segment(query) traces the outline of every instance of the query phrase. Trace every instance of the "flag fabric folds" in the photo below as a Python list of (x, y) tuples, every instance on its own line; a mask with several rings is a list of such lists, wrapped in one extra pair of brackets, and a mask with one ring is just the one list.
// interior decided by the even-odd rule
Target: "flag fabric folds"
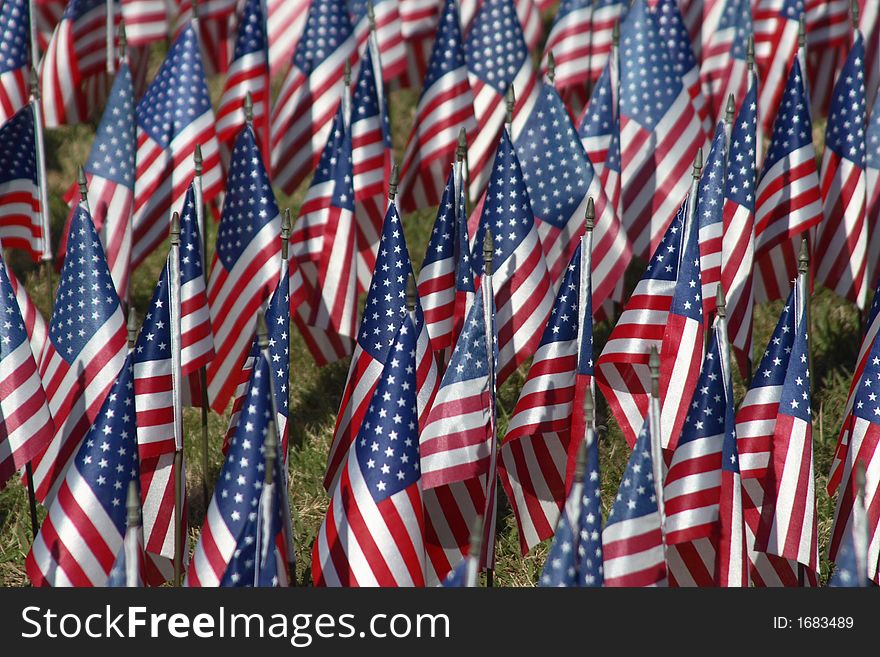
[(0, 238), (5, 248), (26, 250), (34, 261), (38, 261), (44, 253), (51, 253), (51, 247), (46, 244), (48, 236), (44, 234), (41, 218), (41, 196), (38, 179), (34, 114), (34, 105), (31, 103), (20, 109), (5, 123), (0, 127)]
[(28, 87), (29, 67), (31, 62), (29, 41), (30, 31), (29, 4), (24, 0), (5, 0), (0, 7), (0, 36), (5, 47), (0, 55), (0, 126), (9, 120), (16, 112), (27, 104), (29, 95)]

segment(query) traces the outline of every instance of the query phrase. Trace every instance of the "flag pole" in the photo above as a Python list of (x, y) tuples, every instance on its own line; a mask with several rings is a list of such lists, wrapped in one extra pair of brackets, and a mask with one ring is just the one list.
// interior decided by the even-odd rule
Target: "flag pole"
[(139, 567), (140, 563), (139, 536), (141, 529), (141, 502), (137, 484), (135, 480), (130, 480), (127, 494), (127, 502), (126, 533), (124, 538), (125, 566), (125, 577), (126, 587), (133, 588), (139, 586)]
[[(458, 199), (463, 195), (465, 214), (468, 210), (468, 198), (467, 191), (469, 183), (469, 175), (467, 159), (467, 147), (468, 147), (466, 130), (462, 127), (459, 132), (456, 153), (456, 175), (455, 179), (456, 189), (456, 198)], [(458, 211), (458, 206), (455, 211), (457, 217)]]
[(660, 356), (656, 346), (652, 346), (649, 358), (649, 364), (652, 386), (649, 404), (649, 428), (651, 435), (651, 446), (654, 483), (660, 522), (661, 536), (664, 554), (666, 554), (665, 523), (664, 481), (664, 473), (665, 465), (662, 446), (663, 442), (661, 434), (662, 428), (660, 417), (659, 383), (660, 377)]
[(29, 39), (30, 53), (31, 57), (30, 62), (33, 69), (37, 68), (40, 58), (36, 12), (35, 10), (36, 0), (29, 0), (28, 4), (29, 24)]
[(182, 522), (184, 486), (185, 477), (183, 459), (182, 413), (180, 380), (181, 375), (180, 312), (180, 278), (179, 263), (180, 221), (178, 211), (172, 213), (171, 230), (171, 251), (169, 261), (170, 322), (171, 350), (172, 366), (171, 370), (173, 405), (175, 449), (174, 460), (174, 539), (175, 543), (174, 556), (174, 587), (180, 586), (184, 541)]
[[(587, 321), (592, 321), (592, 317), (587, 315), (588, 303), (591, 299), (591, 283), (593, 236), (595, 217), (595, 209), (594, 200), (591, 195), (587, 200), (585, 215), (584, 233), (581, 237), (580, 276), (579, 285), (579, 296), (578, 300), (580, 319), (578, 326), (578, 363), (579, 367), (583, 346), (583, 331)], [(594, 393), (594, 384), (591, 379), (590, 392)]]
[(493, 336), (494, 332), (494, 293), (492, 288), (494, 245), (491, 231), (487, 226), (483, 243), (483, 272), (481, 291), (484, 310), (484, 330), (486, 341), (490, 393), (490, 459), (486, 485), (486, 500), (483, 517), (484, 521), (483, 525), (485, 538), (483, 542), (485, 557), (483, 561), (486, 567), (486, 587), (494, 587), (494, 576), (496, 516), (497, 512), (496, 483), (497, 474), (496, 423), (495, 355)]
[[(747, 44), (747, 53), (746, 58), (749, 75), (749, 86), (757, 85), (758, 80), (756, 66), (754, 36), (750, 34)], [(756, 113), (757, 137), (755, 147), (755, 175), (758, 176), (758, 166), (763, 160), (763, 134), (760, 115), (756, 107)]]
[(114, 27), (115, 21), (115, 0), (106, 0), (105, 4), (106, 8), (106, 72), (111, 75), (115, 73), (115, 31)]
[(593, 72), (592, 74), (594, 42), (593, 41), (593, 23), (596, 11), (597, 0), (592, 0), (590, 8), (590, 31), (588, 39), (587, 69), (588, 73), (586, 84), (586, 101), (585, 105), (589, 104), (593, 89)]
[(868, 579), (868, 558), (867, 549), (870, 540), (866, 507), (866, 469), (863, 460), (858, 460), (856, 464), (855, 478), (856, 490), (856, 497), (853, 509), (853, 524), (852, 529), (854, 537), (854, 547), (857, 575), (862, 578), (858, 586), (864, 586), (864, 582)]
[(798, 46), (797, 57), (800, 65), (805, 95), (808, 101), (807, 104), (808, 112), (810, 109), (809, 99), (810, 95), (809, 82), (807, 74), (807, 54), (806, 31), (806, 23), (805, 14), (801, 13), (799, 20), (798, 35)]
[[(809, 268), (810, 260), (808, 239), (805, 235), (801, 240), (798, 261), (798, 276), (796, 281), (795, 308), (795, 323), (797, 328), (800, 321), (801, 308), (803, 308), (804, 318), (806, 325), (806, 330), (809, 331), (811, 313), (808, 287), (809, 281)], [(798, 587), (804, 587), (806, 582), (806, 570), (805, 565), (798, 561)], [(812, 350), (808, 342), (807, 356), (809, 370), (813, 372), (813, 361)], [(811, 388), (813, 383), (808, 376), (806, 385)]]
[[(264, 442), (264, 459), (265, 467), (264, 480), (258, 507), (258, 517), (255, 555), (256, 554), (253, 583), (255, 587), (260, 586), (260, 575), (263, 562), (270, 558), (274, 558), (274, 554), (270, 555), (268, 551), (272, 551), (272, 546), (274, 539), (270, 532), (265, 532), (264, 528), (272, 528), (272, 516), (266, 517), (267, 511), (271, 514), (275, 483), (274, 472), (277, 461), (278, 447), (278, 438), (276, 429), (275, 418), (270, 418), (267, 424), (267, 430)], [(296, 582), (295, 570), (287, 580)], [(268, 509), (263, 507), (268, 505)]]
[(33, 537), (35, 541), (39, 531), (39, 524), (37, 512), (37, 504), (35, 492), (35, 486), (33, 476), (33, 471), (32, 462), (28, 461), (25, 466), (26, 482), (27, 486), (29, 511)]
[(477, 587), (480, 568), (480, 560), (482, 552), (483, 525), (482, 518), (478, 516), (474, 521), (471, 530), (469, 542), (468, 560), (465, 587)]
[(52, 266), (53, 256), (51, 242), (48, 192), (45, 162), (45, 150), (43, 120), (40, 99), (40, 90), (38, 74), (36, 68), (32, 66), (30, 85), (30, 105), (33, 113), (35, 142), (35, 155), (37, 179), (40, 196), (40, 220), (43, 244), (41, 257), (42, 265), (48, 284), (50, 300), (53, 296), (52, 291)]

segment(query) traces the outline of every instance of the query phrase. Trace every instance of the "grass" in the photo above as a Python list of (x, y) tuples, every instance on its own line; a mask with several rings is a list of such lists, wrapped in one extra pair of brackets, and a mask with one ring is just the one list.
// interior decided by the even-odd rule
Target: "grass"
[[(291, 354), (290, 443), (290, 497), (297, 555), (297, 577), (300, 582), (308, 578), (311, 544), (322, 520), (328, 500), (321, 483), (337, 411), (348, 368), (348, 360), (318, 370), (295, 330)], [(812, 301), (813, 397), (816, 486), (823, 579), (829, 570), (825, 555), (835, 506), (824, 489), (860, 340), (859, 314), (853, 305), (845, 303), (826, 290), (817, 289)], [(32, 540), (26, 491), (17, 479), (0, 492), (0, 586), (28, 586), (23, 564)], [(87, 158), (95, 127), (81, 125), (49, 131), (46, 139), (53, 235), (57, 239), (67, 212), (61, 196), (75, 179), (76, 166)], [(498, 526), (496, 583), (503, 586), (532, 586), (538, 578), (547, 552), (546, 542), (523, 557), (520, 553), (514, 517), (502, 498)], [(203, 498), (202, 484), (200, 411), (186, 409), (185, 425), (190, 524), (190, 548), (195, 545), (208, 501)], [(599, 413), (607, 419), (607, 429), (601, 436), (602, 490), (606, 516), (630, 452), (619, 428), (600, 399)], [(10, 252), (8, 261), (48, 320), (51, 308), (50, 281), (23, 255)], [(418, 98), (415, 91), (396, 91), (389, 98), (396, 158), (401, 159)], [(165, 258), (166, 248), (161, 248), (133, 274), (132, 303), (142, 318)], [(404, 216), (404, 229), (414, 266), (420, 265), (434, 218), (433, 209)], [(209, 483), (213, 483), (222, 463), (220, 448), (229, 417), (209, 414)], [(525, 365), (499, 390), (499, 433), (502, 437), (527, 371)], [(781, 301), (755, 309), (755, 348), (763, 350), (779, 315)], [(278, 195), (279, 208), (290, 207), (295, 217), (305, 191), (304, 185), (293, 197)], [(612, 326), (604, 322), (595, 327), (595, 353), (599, 354)], [(634, 262), (626, 278), (633, 283), (640, 276), (644, 265)], [(746, 389), (738, 377), (734, 387), (739, 402)], [(212, 79), (211, 86), (216, 102), (222, 81)], [(216, 236), (216, 224), (209, 223), (209, 245)], [(821, 148), (823, 130), (816, 126), (817, 148)], [(154, 66), (158, 66), (162, 52), (156, 51)]]

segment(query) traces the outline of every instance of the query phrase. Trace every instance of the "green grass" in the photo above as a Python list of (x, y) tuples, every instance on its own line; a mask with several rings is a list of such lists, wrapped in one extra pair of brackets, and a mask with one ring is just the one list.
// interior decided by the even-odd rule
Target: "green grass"
[[(339, 402), (348, 369), (348, 360), (318, 370), (299, 336), (295, 331), (291, 356), (290, 457), (290, 497), (297, 555), (297, 579), (302, 582), (309, 568), (311, 544), (321, 522), (328, 500), (321, 483)], [(819, 518), (819, 536), (823, 573), (827, 577), (828, 565), (825, 558), (834, 505), (825, 492), (825, 482), (860, 340), (859, 314), (854, 307), (819, 289), (812, 301), (813, 394), (815, 457)], [(27, 586), (24, 561), (32, 539), (26, 491), (16, 479), (0, 492), (0, 586)], [(47, 144), (53, 232), (56, 242), (67, 212), (62, 196), (75, 177), (76, 166), (87, 158), (95, 126), (77, 126), (48, 132)], [(543, 565), (547, 544), (542, 544), (523, 557), (520, 553), (514, 517), (502, 498), (498, 526), (496, 583), (508, 586), (533, 586)], [(200, 412), (189, 408), (184, 421), (189, 495), (190, 547), (194, 546), (207, 504), (202, 493), (202, 464)], [(602, 489), (606, 515), (616, 490), (629, 452), (616, 421), (608, 417), (607, 407), (600, 399), (599, 412), (607, 428), (601, 435)], [(7, 261), (21, 278), (48, 320), (52, 298), (49, 281), (20, 253), (9, 253)], [(399, 162), (417, 103), (417, 92), (403, 91), (390, 94), (394, 149)], [(142, 318), (167, 253), (164, 246), (133, 274), (132, 303)], [(418, 267), (423, 257), (435, 212), (425, 211), (404, 216), (404, 228), (414, 266)], [(229, 417), (209, 414), (209, 481), (211, 485), (222, 464), (220, 447)], [(499, 437), (503, 434), (528, 368), (523, 367), (499, 390)], [(755, 346), (762, 350), (779, 316), (780, 302), (757, 308), (755, 320)], [(278, 196), (280, 208), (290, 207), (295, 216), (304, 193), (304, 187), (291, 197)], [(595, 351), (599, 354), (611, 328), (607, 323), (595, 326)], [(634, 262), (626, 278), (632, 284), (641, 274), (643, 265)], [(738, 401), (746, 391), (738, 378), (735, 387)], [(216, 238), (216, 224), (209, 224), (209, 244)], [(211, 89), (217, 99), (220, 81), (213, 80)], [(817, 148), (821, 145), (822, 129), (817, 125)], [(156, 67), (162, 53), (156, 51)]]

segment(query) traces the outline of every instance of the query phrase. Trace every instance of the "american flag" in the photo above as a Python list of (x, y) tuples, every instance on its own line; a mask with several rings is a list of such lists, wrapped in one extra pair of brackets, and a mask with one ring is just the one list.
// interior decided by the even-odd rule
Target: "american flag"
[(625, 0), (594, 0), (591, 25), (590, 62), (591, 69), (590, 80), (596, 80), (600, 76), (608, 61), (612, 51), (614, 25), (621, 20), (628, 9)]
[(860, 0), (860, 31), (864, 36), (866, 52), (866, 86), (868, 102), (872, 104), (876, 100), (880, 75), (880, 36), (880, 6), (870, 0)]
[(592, 50), (594, 35), (592, 29), (593, 15), (596, 4), (593, 0), (561, 0), (544, 47), (541, 69), (544, 74), (548, 72), (549, 56), (552, 52), (555, 63), (555, 78), (553, 83), (570, 106), (581, 106), (586, 98), (589, 81), (593, 81)]
[(584, 487), (583, 482), (576, 479), (572, 487), (559, 518), (538, 584), (543, 587), (573, 587), (578, 585), (578, 545), (580, 516), (584, 512), (581, 507), (583, 499), (587, 499), (583, 492)]
[(537, 100), (540, 87), (512, 0), (484, 0), (466, 36), (465, 49), (470, 85), (474, 96), (473, 109), (479, 129), (469, 142), (470, 198), (476, 199), (487, 185), (492, 172), (493, 148), (507, 116), (506, 94), (511, 86), (515, 90), (514, 122), (520, 117), (526, 117)]
[(758, 145), (757, 97), (757, 83), (753, 81), (730, 130), (727, 164), (724, 186), (721, 282), (727, 297), (726, 313), (731, 344), (745, 372), (747, 362), (751, 362), (753, 301), (752, 282), (755, 242), (754, 214), (756, 179), (756, 149)]
[(55, 28), (61, 20), (67, 4), (67, 0), (35, 0), (34, 5), (35, 20), (37, 33), (38, 45), (41, 51), (45, 50), (51, 38)]
[(33, 356), (39, 371), (42, 367), (48, 341), (48, 327), (40, 311), (31, 299), (24, 285), (19, 281), (11, 270), (6, 268), (5, 272), (15, 296), (25, 327), (25, 331), (29, 339)]
[(22, 314), (4, 262), (0, 257), (0, 307), (3, 313), (0, 322), (0, 386), (3, 393), (0, 403), (0, 489), (4, 486), (9, 477), (44, 450), (54, 435), (54, 426)]
[(253, 131), (247, 125), (239, 134), (232, 154), (225, 199), (208, 286), (208, 299), (214, 338), (215, 357), (208, 364), (207, 379), (211, 407), (221, 414), (232, 397), (238, 381), (237, 375), (249, 350), (254, 333), (256, 313), (269, 297), (277, 282), (278, 272), (277, 262), (281, 247), (279, 238), (281, 221), (274, 195)]
[[(374, 276), (367, 295), (350, 366), (339, 410), (324, 480), (325, 489), (332, 491), (344, 465), (349, 449), (362, 425), (384, 367), (392, 353), (393, 339), (401, 322), (406, 300), (408, 279), (412, 274), (412, 267), (399, 214), (395, 205), (391, 202), (385, 217)], [(419, 327), (417, 365), (419, 416), (424, 422), (439, 380), (435, 359), (426, 328), (420, 302), (416, 299), (416, 323)]]
[(811, 103), (818, 113), (826, 114), (834, 83), (846, 58), (847, 52), (851, 43), (851, 10), (854, 0), (806, 0), (806, 31), (808, 74), (810, 86)]
[[(399, 2), (392, 0), (347, 0), (347, 3), (358, 44), (358, 50), (363, 51), (366, 41), (375, 39), (384, 81), (389, 84), (406, 72), (407, 65), (407, 45), (401, 31), (401, 20), (399, 10)], [(375, 37), (371, 36), (372, 29), (370, 15), (372, 10), (375, 27)]]
[(595, 172), (602, 180), (615, 124), (615, 100), (617, 96), (616, 81), (616, 63), (612, 72), (612, 64), (616, 60), (609, 59), (593, 89), (589, 103), (584, 109), (577, 122), (578, 135)]
[(303, 34), (294, 52), (292, 64), (285, 77), (276, 99), (271, 118), (271, 160), (274, 183), (287, 194), (292, 194), (315, 166), (319, 150), (327, 139), (331, 123), (343, 92), (343, 73), (345, 61), (356, 61), (356, 41), (346, 5), (345, 0), (312, 0)]
[(424, 513), (421, 492), (419, 430), (419, 337), (423, 331), (423, 321), (416, 313), (407, 312), (390, 335), (389, 350), (393, 355), (383, 366), (356, 437), (349, 446), (324, 520), (316, 538), (312, 554), (312, 578), (317, 586), (423, 586), (425, 582)]
[(441, 582), (441, 586), (448, 588), (477, 587), (480, 570), (480, 556), (477, 551), (476, 553), (470, 553), (455, 566)]
[(300, 209), (291, 237), (291, 246), (295, 264), (291, 289), (298, 310), (295, 319), (310, 351), (320, 366), (350, 354), (357, 329), (357, 233), (354, 214), (355, 204), (351, 130), (346, 121), (346, 107), (340, 104), (319, 163)]
[(695, 55), (700, 61), (704, 60), (709, 40), (718, 27), (723, 9), (723, 0), (680, 0), (680, 8), (692, 42)]
[(401, 22), (401, 31), (405, 38), (417, 37), (432, 33), (437, 25), (438, 13), (441, 9), (439, 3), (434, 0), (399, 0), (399, 7)]
[[(134, 202), (136, 139), (134, 92), (131, 71), (127, 63), (123, 61), (117, 73), (84, 170), (88, 187), (87, 202), (95, 226), (100, 236), (117, 293), (124, 300), (129, 298), (130, 260), (132, 245), (132, 217)], [(80, 193), (75, 183), (69, 190), (66, 197), (71, 207), (68, 223), (80, 200)], [(61, 236), (57, 260), (62, 261), (66, 246), (67, 232)]]
[(812, 425), (807, 317), (804, 300), (807, 294), (805, 276), (801, 276), (795, 287), (794, 314), (796, 318), (791, 352), (784, 376), (769, 452), (769, 463), (763, 483), (765, 492), (760, 525), (756, 534), (755, 550), (796, 561), (817, 574), (819, 567), (816, 503), (814, 483)]
[[(208, 509), (206, 519), (186, 575), (185, 585), (191, 587), (233, 587), (286, 585), (284, 559), (278, 546), (284, 545), (280, 538), (283, 532), (285, 496), (281, 487), (286, 482), (277, 442), (270, 443), (267, 439), (269, 433), (274, 434), (271, 383), (273, 376), (272, 365), (261, 354), (256, 360), (248, 383), (246, 421), (240, 422), (232, 439)], [(266, 492), (265, 476), (272, 447), (276, 452), (273, 461), (273, 486)], [(265, 581), (265, 565), (275, 574), (275, 581)], [(270, 555), (262, 555), (257, 551), (261, 543)]]
[[(872, 236), (880, 233), (880, 94), (878, 94), (870, 114), (866, 131), (866, 153), (865, 164), (866, 172), (867, 206), (868, 235)], [(880, 240), (868, 239), (868, 278), (869, 284), (874, 285), (877, 281), (880, 262)]]
[(798, 46), (799, 22), (805, 15), (805, 0), (756, 0), (753, 4), (753, 24), (755, 43), (755, 57), (761, 83), (759, 99), (759, 115), (764, 131), (770, 129), (786, 86), (785, 78), (796, 56)]
[(685, 205), (675, 217), (663, 237), (610, 336), (597, 362), (596, 379), (614, 415), (618, 420), (628, 444), (634, 445), (647, 415), (651, 379), (648, 361), (651, 348), (661, 346), (676, 286), (683, 243)]
[(303, 32), (311, 4), (311, 0), (267, 0), (266, 7), (269, 49), (269, 62), (272, 75), (283, 72), (290, 63), (294, 51)]
[[(513, 0), (517, 21), (521, 27), (527, 47), (530, 51), (536, 50), (542, 39), (542, 19), (537, 4), (534, 0)], [(489, 0), (462, 0), (460, 4), (461, 24), (466, 33), (470, 31), (477, 16)]]
[(824, 211), (824, 217), (818, 237), (817, 248), (816, 280), (845, 298), (856, 303), (861, 310), (865, 307), (869, 282), (867, 278), (867, 254), (868, 232), (866, 212), (866, 173), (865, 150), (866, 109), (864, 71), (865, 54), (862, 36), (858, 33), (834, 89), (827, 126), (820, 180)]
[(758, 184), (755, 217), (755, 300), (759, 302), (782, 298), (789, 283), (795, 277), (797, 265), (795, 238), (821, 222), (823, 214), (820, 187), (812, 138), (812, 124), (799, 61), (795, 59), (789, 75)]
[(80, 205), (71, 221), (66, 254), (49, 329), (49, 338), (40, 368), (40, 374), (55, 425), (55, 435), (47, 448), (34, 462), (34, 479), (37, 498), (44, 502), (52, 498), (63, 480), (65, 472), (80, 443), (97, 417), (109, 390), (124, 364), (127, 348), (126, 324), (98, 235), (87, 210)]
[[(179, 6), (176, 14), (175, 29), (175, 39), (191, 24), (197, 35), (204, 55), (204, 66), (208, 75), (221, 74), (226, 73), (233, 53), (236, 18), (237, 0), (206, 0), (202, 2), (195, 0), (176, 0)], [(193, 9), (193, 4), (197, 4), (197, 16)]]
[[(59, 23), (56, 27), (41, 62), (39, 79), (41, 84), (42, 107), (46, 127), (53, 127), (87, 121), (92, 110), (102, 106), (108, 89), (107, 15), (109, 3), (105, 0), (70, 0)], [(113, 22), (118, 23), (119, 17), (116, 11)]]
[(172, 44), (161, 67), (136, 108), (137, 128), (137, 141), (132, 260), (132, 268), (138, 266), (168, 236), (170, 211), (181, 205), (195, 171), (193, 156), (196, 145), (200, 145), (203, 158), (202, 189), (204, 202), (209, 202), (223, 189), (223, 174), (215, 128), (215, 121), (196, 34), (191, 25), (187, 26)]
[(578, 561), (578, 585), (582, 587), (604, 587), (604, 551), (602, 539), (602, 511), (600, 465), (598, 436), (593, 431), (592, 438), (587, 440), (587, 452), (586, 469), (581, 500), (581, 508), (579, 517), (577, 543)]
[(362, 60), (358, 79), (352, 100), (350, 123), (353, 179), (355, 228), (357, 255), (356, 273), (359, 291), (367, 291), (376, 261), (376, 254), (384, 216), (388, 202), (388, 187), (393, 161), (390, 125), (386, 97), (382, 80), (382, 69), (371, 38)]
[(458, 135), (462, 129), (471, 134), (475, 133), (474, 102), (468, 77), (456, 0), (445, 0), (428, 68), (417, 107), (413, 126), (405, 149), (401, 171), (399, 204), (405, 213), (440, 203), (443, 174), (455, 157)]
[(590, 257), (582, 243), (575, 251), (567, 268), (541, 339), (510, 421), (502, 445), (499, 469), (501, 480), (518, 521), (520, 546), (523, 553), (553, 534), (561, 508), (572, 485), (574, 457), (583, 435), (582, 401), (585, 390), (591, 387), (593, 374), (592, 347), (592, 320), (589, 275), (581, 272), (589, 269)]
[(667, 45), (673, 68), (690, 96), (692, 104), (702, 125), (704, 133), (711, 134), (713, 121), (712, 107), (708, 102), (702, 91), (699, 60), (694, 53), (691, 39), (678, 6), (677, 0), (658, 0), (654, 8), (654, 15), (660, 37)]
[(696, 204), (695, 225), (698, 233), (704, 316), (708, 318), (715, 309), (718, 283), (721, 279), (723, 227), (724, 191), (726, 172), (726, 162), (728, 158), (727, 130), (724, 122), (718, 122), (700, 179)]
[(246, 0), (239, 21), (235, 47), (216, 115), (216, 126), (217, 138), (227, 155), (246, 119), (243, 106), (246, 96), (250, 92), (253, 109), (253, 126), (264, 157), (268, 161), (269, 145), (270, 82), (266, 20), (263, 13), (263, 0)]
[[(635, 255), (643, 257), (653, 251), (686, 196), (690, 180), (688, 173), (696, 152), (704, 143), (706, 138), (688, 93), (674, 67), (674, 63), (645, 0), (635, 0), (621, 26), (620, 77), (620, 136), (622, 167), (622, 221), (628, 233)], [(646, 103), (645, 98), (658, 98), (655, 103)]]
[(654, 475), (651, 438), (649, 424), (646, 420), (639, 433), (621, 480), (617, 496), (609, 513), (602, 537), (603, 544), (605, 587), (630, 587), (665, 586), (667, 582), (666, 558), (661, 515), (658, 505)]
[(711, 116), (718, 120), (723, 118), (728, 96), (732, 94), (739, 108), (751, 85), (747, 62), (748, 41), (752, 34), (752, 17), (751, 0), (724, 0), (724, 8), (716, 31), (710, 35), (703, 57), (700, 73), (703, 92), (711, 108)]
[(613, 205), (609, 203), (602, 186), (582, 146), (578, 134), (562, 100), (551, 84), (543, 87), (530, 114), (523, 124), (514, 144), (544, 253), (548, 271), (554, 286), (558, 284), (583, 232), (584, 219), (589, 199), (593, 198), (595, 216), (592, 282), (593, 294), (598, 305), (606, 300), (622, 278), (631, 257), (631, 250), (625, 231), (621, 226)]
[(51, 247), (47, 243), (49, 235), (44, 235), (41, 217), (41, 195), (36, 158), (36, 147), (34, 117), (34, 104), (30, 103), (17, 111), (14, 116), (0, 127), (0, 239), (6, 249), (16, 248), (27, 251), (36, 262), (45, 253), (51, 253)]
[(30, 59), (30, 32), (29, 3), (24, 0), (5, 0), (0, 7), (0, 37), (4, 46), (0, 51), (0, 125), (6, 123), (16, 112), (27, 104), (29, 96), (28, 85)]
[(163, 0), (120, 0), (120, 9), (122, 18), (125, 22), (126, 38), (129, 46), (134, 47), (151, 44), (166, 38), (171, 20), (170, 11), (174, 5)]
[(138, 449), (136, 435), (132, 365), (129, 358), (123, 364), (91, 424), (78, 444), (55, 497), (48, 505), (48, 513), (26, 559), (26, 570), (33, 585), (74, 587), (105, 586), (126, 533), (126, 495), (131, 481), (137, 481), (139, 476)]

